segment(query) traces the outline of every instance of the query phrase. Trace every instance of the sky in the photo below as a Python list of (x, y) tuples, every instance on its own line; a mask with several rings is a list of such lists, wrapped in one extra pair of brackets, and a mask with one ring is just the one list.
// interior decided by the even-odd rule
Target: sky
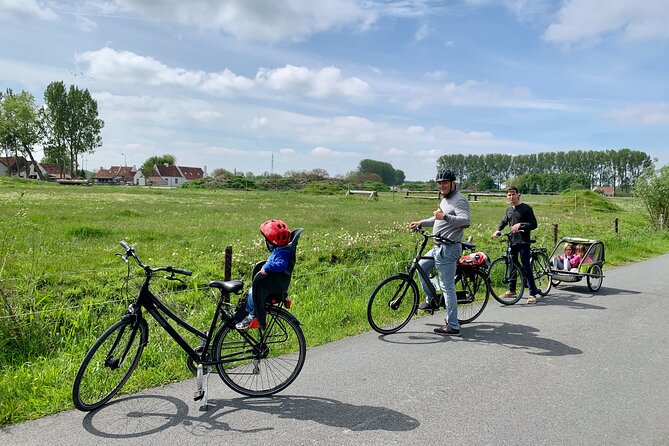
[(447, 154), (525, 154), (549, 151), (635, 149), (657, 158), (658, 167), (669, 163), (669, 0), (291, 0), (0, 0), (0, 90), (29, 91), (41, 106), (46, 86), (57, 80), (90, 91), (105, 125), (102, 132), (103, 145), (83, 159), (83, 168), (94, 171), (114, 165), (141, 166), (149, 156), (174, 154), (179, 165), (259, 174), (324, 169), (333, 177), (354, 171), (362, 159), (382, 160), (403, 171), (409, 181), (434, 178), (437, 157)]

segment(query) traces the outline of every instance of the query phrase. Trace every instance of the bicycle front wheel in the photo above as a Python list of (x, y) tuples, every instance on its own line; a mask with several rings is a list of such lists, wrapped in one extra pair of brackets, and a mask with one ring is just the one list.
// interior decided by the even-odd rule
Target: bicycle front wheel
[(384, 334), (389, 334), (397, 332), (406, 325), (417, 311), (419, 300), (419, 295), (416, 283), (408, 275), (400, 274), (384, 279), (373, 291), (369, 299), (367, 311), (368, 322), (373, 329), (379, 333)]
[[(524, 285), (519, 265), (506, 257), (501, 257), (493, 261), (489, 269), (489, 277), (491, 292), (492, 296), (499, 302), (505, 305), (512, 305), (516, 303), (521, 299), (524, 289)], [(515, 294), (508, 293), (510, 285), (513, 280), (516, 284)]]
[(483, 311), (488, 301), (490, 292), (486, 272), (471, 267), (462, 271), (456, 281), (456, 290), (458, 306), (458, 320), (460, 324), (466, 324), (475, 320)]
[(90, 411), (98, 408), (105, 404), (119, 391), (129, 378), (138, 364), (144, 348), (148, 341), (148, 325), (143, 318), (136, 319), (129, 317), (117, 322), (104, 332), (87, 353), (82, 362), (76, 375), (73, 385), (72, 396), (75, 407), (82, 411)]
[(267, 311), (266, 322), (267, 326), (266, 330), (250, 329), (243, 332), (226, 325), (222, 326), (214, 342), (214, 358), (219, 376), (231, 389), (241, 394), (253, 397), (269, 396), (286, 388), (296, 379), (304, 364), (306, 353), (306, 342), (298, 321), (284, 309), (271, 307)]
[(534, 253), (531, 260), (533, 278), (538, 292), (542, 296), (546, 296), (550, 291), (552, 285), (549, 270), (550, 266), (548, 256), (542, 252)]

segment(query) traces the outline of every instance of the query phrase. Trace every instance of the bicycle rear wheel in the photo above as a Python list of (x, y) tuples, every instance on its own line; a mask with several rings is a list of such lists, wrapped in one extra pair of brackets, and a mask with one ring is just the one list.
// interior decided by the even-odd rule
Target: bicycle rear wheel
[(550, 291), (552, 284), (549, 274), (549, 270), (550, 266), (548, 256), (542, 252), (533, 253), (531, 260), (532, 270), (533, 276), (538, 293), (542, 296), (546, 296)]
[[(489, 278), (492, 296), (499, 302), (505, 305), (512, 305), (518, 302), (522, 297), (524, 290), (524, 283), (519, 265), (515, 262), (510, 261), (508, 257), (501, 257), (493, 261), (489, 269)], [(512, 296), (504, 295), (509, 290), (510, 282), (515, 279), (516, 285), (516, 294)]]
[(461, 270), (460, 274), (455, 283), (457, 296), (458, 308), (458, 320), (460, 324), (466, 324), (475, 320), (483, 311), (488, 301), (490, 293), (486, 273), (476, 268), (469, 267), (469, 268)]
[(397, 275), (389, 277), (379, 283), (370, 296), (367, 309), (368, 322), (373, 329), (379, 333), (384, 334), (395, 333), (406, 325), (417, 311), (419, 300), (419, 295), (416, 283), (408, 275), (398, 274)]
[[(304, 364), (306, 353), (306, 342), (298, 321), (283, 308), (270, 307), (267, 312), (266, 320), (267, 328), (263, 331), (261, 340), (261, 330), (252, 329), (242, 332), (233, 327), (223, 325), (216, 336), (213, 349), (214, 360), (219, 361), (216, 365), (218, 374), (231, 389), (241, 394), (253, 397), (268, 396), (285, 389), (296, 379)], [(242, 333), (246, 334), (252, 341), (247, 340)]]
[(123, 386), (136, 368), (148, 339), (148, 325), (143, 318), (136, 319), (129, 316), (117, 322), (104, 332), (87, 353), (82, 362), (76, 375), (73, 385), (72, 396), (75, 407), (82, 411), (89, 411), (97, 409), (109, 401)]

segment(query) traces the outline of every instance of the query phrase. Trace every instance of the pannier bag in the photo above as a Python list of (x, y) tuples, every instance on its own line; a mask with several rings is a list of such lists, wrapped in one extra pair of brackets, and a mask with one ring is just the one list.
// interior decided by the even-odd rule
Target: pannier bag
[(476, 252), (462, 256), (461, 256), (458, 262), (461, 266), (480, 266), (488, 263), (488, 258), (486, 254), (482, 252)]

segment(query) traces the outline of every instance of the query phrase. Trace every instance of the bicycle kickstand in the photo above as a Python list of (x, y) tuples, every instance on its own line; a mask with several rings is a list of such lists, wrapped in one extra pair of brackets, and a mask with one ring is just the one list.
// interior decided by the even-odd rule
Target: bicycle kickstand
[(197, 371), (196, 383), (197, 389), (194, 394), (194, 401), (203, 400), (203, 404), (200, 408), (201, 411), (208, 411), (208, 380), (210, 373), (210, 369), (208, 366), (206, 376), (204, 373), (204, 368), (202, 364), (198, 364)]

